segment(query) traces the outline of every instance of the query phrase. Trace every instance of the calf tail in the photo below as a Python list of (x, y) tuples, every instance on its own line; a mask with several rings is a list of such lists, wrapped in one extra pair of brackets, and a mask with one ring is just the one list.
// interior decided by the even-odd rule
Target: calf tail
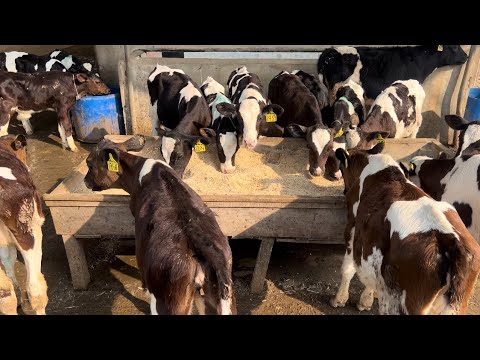
[(448, 300), (449, 307), (443, 312), (455, 314), (466, 312), (467, 301), (471, 294), (479, 272), (480, 266), (478, 252), (472, 254), (464, 241), (449, 236), (449, 239), (440, 244), (440, 250), (444, 258), (447, 262), (450, 275), (450, 286), (446, 293)]

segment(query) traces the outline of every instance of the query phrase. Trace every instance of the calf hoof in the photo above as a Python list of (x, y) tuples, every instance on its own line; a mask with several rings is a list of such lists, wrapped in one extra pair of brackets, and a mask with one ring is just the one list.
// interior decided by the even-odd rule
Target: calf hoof
[(335, 308), (340, 307), (345, 307), (346, 301), (340, 301), (335, 298), (337, 297), (332, 297), (329, 302), (331, 306)]
[(357, 304), (356, 306), (357, 310), (362, 311), (369, 311), (371, 310), (371, 306), (366, 306), (362, 304), (358, 303)]
[(69, 149), (73, 152), (78, 152), (79, 151), (77, 147), (74, 147)]

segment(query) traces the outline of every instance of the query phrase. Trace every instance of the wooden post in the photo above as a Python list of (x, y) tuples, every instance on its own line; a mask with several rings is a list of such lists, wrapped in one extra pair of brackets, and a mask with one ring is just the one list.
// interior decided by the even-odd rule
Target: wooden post
[(74, 289), (86, 290), (90, 281), (90, 276), (86, 259), (83, 247), (79, 240), (74, 237), (74, 235), (64, 235), (62, 236), (66, 252), (70, 270), (73, 286)]
[(275, 238), (262, 238), (257, 257), (253, 275), (251, 285), (251, 293), (259, 293), (263, 291), (264, 282), (267, 272), (272, 250), (274, 244)]

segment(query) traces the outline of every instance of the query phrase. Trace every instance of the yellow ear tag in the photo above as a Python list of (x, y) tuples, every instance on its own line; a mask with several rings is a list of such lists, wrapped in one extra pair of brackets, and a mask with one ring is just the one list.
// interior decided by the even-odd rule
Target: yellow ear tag
[(443, 45), (438, 45), (437, 51), (441, 51), (439, 52), (443, 51)]
[(341, 129), (335, 134), (334, 138), (336, 138), (341, 137), (344, 133), (343, 128), (339, 128)]
[(194, 151), (197, 153), (205, 152), (206, 150), (206, 148), (204, 144), (199, 140), (198, 140), (196, 144), (194, 146)]
[(349, 160), (345, 159), (345, 165), (344, 163), (346, 169), (347, 167), (348, 169), (348, 161)]
[(381, 142), (385, 142), (385, 140), (382, 136), (381, 134), (377, 134), (376, 136), (377, 144)]
[(348, 156), (349, 154), (349, 153), (346, 149), (345, 152)]
[(108, 171), (115, 172), (119, 172), (118, 166), (118, 162), (114, 159), (111, 153), (109, 155), (109, 159), (107, 162)]
[(413, 163), (410, 163), (410, 169), (413, 170), (415, 169), (415, 167)]
[(277, 117), (275, 113), (274, 112), (270, 112), (266, 114), (266, 122), (275, 122), (277, 121)]

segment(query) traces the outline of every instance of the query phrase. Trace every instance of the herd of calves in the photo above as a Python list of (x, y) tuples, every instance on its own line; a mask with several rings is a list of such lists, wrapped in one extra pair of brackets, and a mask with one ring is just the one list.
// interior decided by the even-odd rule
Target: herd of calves
[[(299, 70), (281, 72), (270, 81), (266, 97), (260, 78), (243, 66), (234, 70), (227, 80), (228, 94), (220, 83), (209, 77), (199, 86), (182, 70), (158, 64), (148, 77), (147, 86), (152, 106), (156, 107), (159, 123), (157, 132), (161, 139), (161, 160), (146, 158), (129, 153), (141, 151), (146, 141), (140, 134), (120, 144), (103, 139), (88, 156), (85, 183), (93, 192), (120, 187), (131, 195), (130, 209), (135, 218), (136, 254), (143, 287), (150, 293), (151, 314), (191, 314), (195, 303), (198, 314), (237, 314), (232, 275), (232, 256), (227, 237), (222, 232), (213, 213), (190, 187), (182, 181), (183, 172), (198, 145), (216, 144), (221, 171), (228, 174), (235, 171), (235, 155), (241, 145), (253, 150), (260, 136), (303, 136), (309, 149), (309, 171), (311, 175), (344, 180), (348, 214), (345, 232), (346, 251), (341, 269), (341, 284), (330, 304), (335, 307), (345, 306), (349, 295), (349, 283), (356, 272), (365, 288), (356, 307), (360, 310), (371, 310), (374, 299), (378, 298), (380, 314), (465, 314), (480, 270), (480, 127), (480, 121), (469, 122), (455, 115), (445, 116), (447, 124), (460, 132), (460, 146), (454, 159), (417, 156), (405, 165), (382, 153), (387, 137), (416, 137), (422, 121), (421, 111), (425, 93), (418, 79), (398, 80), (384, 87), (366, 113), (364, 84), (369, 81), (358, 76), (355, 67), (366, 68), (359, 49), (336, 50), (341, 55), (356, 53), (358, 58), (350, 76), (333, 85), (325, 66), (318, 77)], [(28, 302), (35, 313), (43, 315), (48, 301), (46, 284), (41, 271), (43, 217), (40, 197), (31, 179), (26, 162), (24, 135), (0, 136), (0, 260), (0, 313), (17, 314), (16, 281), (13, 267), (19, 249), (26, 264)], [(11, 112), (22, 114), (54, 109), (59, 113), (59, 130), (64, 146), (76, 150), (67, 111), (80, 96), (108, 93), (108, 89), (95, 74), (74, 74), (52, 71), (32, 74), (0, 72), (0, 122), (8, 114), (6, 133)]]

